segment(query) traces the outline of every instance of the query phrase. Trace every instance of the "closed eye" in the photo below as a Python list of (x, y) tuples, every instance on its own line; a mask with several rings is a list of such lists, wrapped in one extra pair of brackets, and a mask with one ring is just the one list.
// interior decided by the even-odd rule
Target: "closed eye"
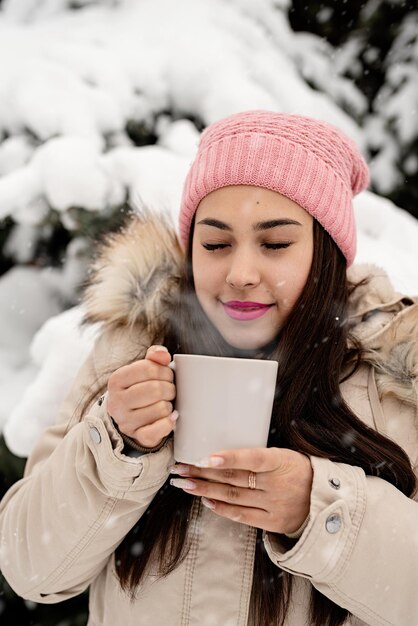
[(228, 244), (214, 244), (204, 243), (206, 244), (202, 244), (205, 249), (211, 251), (217, 250), (218, 249), (222, 249), (228, 246)]
[(291, 242), (283, 242), (279, 243), (269, 243), (263, 244), (265, 248), (274, 250), (278, 249), (282, 249), (287, 248), (291, 245)]
[[(278, 243), (268, 243), (262, 244), (266, 249), (273, 250), (284, 249), (290, 246), (292, 242), (282, 242)], [(214, 251), (219, 249), (223, 249), (229, 246), (231, 244), (215, 244), (205, 243), (201, 245), (207, 250)]]

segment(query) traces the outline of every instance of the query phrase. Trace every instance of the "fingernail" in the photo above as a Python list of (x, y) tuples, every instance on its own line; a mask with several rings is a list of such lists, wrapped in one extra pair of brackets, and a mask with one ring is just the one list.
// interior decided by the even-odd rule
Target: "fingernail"
[(196, 466), (201, 468), (210, 467), (210, 463), (209, 458), (204, 458), (199, 461), (195, 463)]
[(179, 464), (180, 465), (175, 465), (171, 467), (170, 468), (170, 473), (181, 475), (186, 475), (190, 473), (189, 467), (187, 465), (183, 465)]
[(216, 467), (221, 465), (224, 464), (224, 458), (219, 456), (212, 456), (207, 459), (209, 468), (210, 467)]
[(210, 460), (210, 465), (213, 466), (219, 466), (223, 464), (224, 464), (225, 461), (223, 457), (217, 456), (211, 456), (209, 460)]
[(211, 500), (208, 499), (204, 497), (201, 497), (201, 501), (204, 506), (212, 510), (215, 509), (215, 503)]
[(196, 483), (190, 480), (186, 479), (171, 479), (169, 484), (175, 487), (184, 489), (193, 490), (196, 488)]
[(169, 416), (170, 420), (173, 420), (171, 421), (176, 422), (179, 417), (179, 414), (177, 410), (174, 410)]
[(168, 352), (168, 350), (165, 346), (159, 345), (158, 345), (153, 348), (154, 353), (155, 352)]
[(198, 467), (216, 467), (221, 465), (224, 463), (224, 459), (222, 457), (216, 456), (210, 456), (212, 457), (202, 459), (198, 462), (194, 464)]

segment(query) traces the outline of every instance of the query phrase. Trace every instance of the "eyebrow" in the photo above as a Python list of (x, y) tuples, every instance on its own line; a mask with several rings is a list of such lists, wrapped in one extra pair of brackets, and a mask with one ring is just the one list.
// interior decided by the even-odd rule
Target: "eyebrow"
[[(281, 219), (276, 219), (258, 222), (253, 225), (253, 230), (257, 232), (267, 230), (278, 226), (282, 226), (293, 225), (302, 226), (302, 224), (295, 220), (287, 218)], [(212, 218), (205, 218), (196, 224), (198, 225), (207, 225), (211, 226), (227, 231), (232, 231), (233, 229), (230, 225), (219, 220)]]

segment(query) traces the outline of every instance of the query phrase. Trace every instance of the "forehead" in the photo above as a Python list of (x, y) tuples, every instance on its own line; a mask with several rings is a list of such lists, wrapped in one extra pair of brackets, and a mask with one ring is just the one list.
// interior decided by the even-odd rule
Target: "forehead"
[(261, 218), (288, 218), (296, 220), (302, 224), (310, 224), (313, 220), (312, 216), (296, 203), (282, 194), (262, 187), (238, 185), (220, 188), (208, 194), (200, 203), (196, 212), (196, 223), (203, 218), (210, 217), (225, 221), (233, 226), (238, 225), (242, 226), (243, 222), (256, 222)]

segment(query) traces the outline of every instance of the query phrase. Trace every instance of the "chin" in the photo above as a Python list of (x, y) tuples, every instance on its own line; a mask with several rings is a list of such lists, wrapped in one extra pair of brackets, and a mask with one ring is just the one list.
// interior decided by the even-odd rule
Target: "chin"
[(270, 342), (273, 338), (255, 338), (247, 337), (243, 338), (235, 337), (231, 337), (224, 335), (223, 337), (228, 344), (234, 348), (242, 350), (258, 350), (262, 348)]

